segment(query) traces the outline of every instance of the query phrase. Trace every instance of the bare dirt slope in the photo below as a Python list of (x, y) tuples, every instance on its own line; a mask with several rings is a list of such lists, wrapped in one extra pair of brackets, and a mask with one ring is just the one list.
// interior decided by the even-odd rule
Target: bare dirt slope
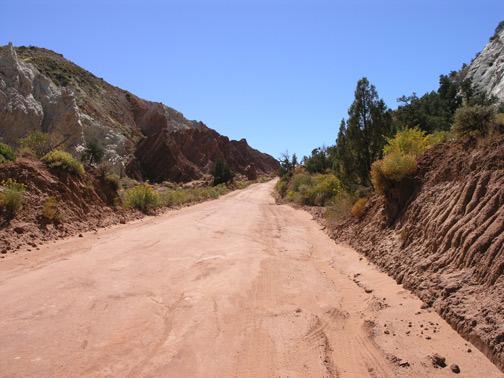
[(387, 217), (387, 207), (380, 195), (371, 196), (361, 218), (351, 218), (338, 224), (328, 225), (331, 236), (339, 242), (347, 242), (417, 295), (439, 313), (462, 335), (476, 345), (504, 371), (504, 133), (495, 133), (490, 137), (480, 140), (463, 140), (441, 144), (428, 151), (418, 162), (418, 170), (410, 196), (405, 198), (392, 222)]
[[(275, 204), (271, 194), (274, 182), (254, 185), (210, 202), (53, 244), (36, 253), (10, 255), (0, 263), (0, 343), (1, 347), (0, 372), (1, 376), (168, 376), (173, 377), (274, 376), (385, 377), (404, 376), (427, 377), (451, 376), (450, 364), (457, 363), (464, 377), (499, 377), (503, 375), (478, 350), (464, 340), (434, 312), (420, 309), (421, 302), (349, 248), (334, 244), (307, 212)], [(446, 358), (447, 368), (435, 368), (429, 356), (436, 352)]]

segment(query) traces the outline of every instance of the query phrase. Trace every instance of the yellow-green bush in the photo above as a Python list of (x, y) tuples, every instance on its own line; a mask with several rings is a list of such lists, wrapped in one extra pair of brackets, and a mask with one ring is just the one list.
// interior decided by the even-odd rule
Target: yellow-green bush
[(452, 129), (455, 134), (460, 137), (471, 136), (479, 136), (487, 134), (491, 127), (495, 121), (495, 109), (491, 106), (473, 105), (475, 106), (463, 106), (457, 109), (454, 115), (454, 120)]
[(417, 156), (422, 154), (431, 146), (429, 138), (425, 132), (417, 128), (409, 128), (398, 132), (394, 137), (389, 139), (383, 150), (385, 155), (394, 153), (409, 154)]
[(409, 155), (419, 156), (425, 153), (427, 150), (435, 145), (444, 141), (449, 137), (449, 132), (443, 131), (439, 131), (429, 134), (417, 128), (410, 128), (397, 132), (393, 138), (388, 139), (383, 151), (385, 156), (392, 153), (399, 153)]
[(52, 222), (60, 222), (62, 219), (62, 215), (59, 209), (58, 202), (58, 200), (54, 197), (49, 197), (44, 201), (42, 210), (42, 214), (45, 219)]
[(430, 148), (436, 144), (441, 143), (449, 137), (449, 133), (445, 132), (438, 132), (431, 134), (427, 134), (423, 131), (417, 128), (413, 128), (400, 131), (393, 138), (389, 139), (387, 144), (384, 148), (384, 158), (373, 163), (371, 169), (371, 181), (376, 191), (383, 194), (395, 182), (399, 182), (405, 178), (412, 175), (416, 172), (417, 164), (417, 157), (423, 154)]
[(416, 170), (417, 164), (415, 155), (405, 155), (400, 153), (394, 152), (377, 161), (372, 164), (371, 173), (371, 179), (373, 186), (378, 193), (385, 193), (393, 182), (398, 182), (405, 178), (414, 174)]
[(285, 176), (281, 177), (276, 184), (276, 189), (279, 194), (282, 198), (286, 196), (288, 188), (289, 182), (289, 178), (286, 174)]
[(447, 140), (451, 139), (451, 133), (447, 131), (437, 131), (435, 132), (426, 136), (428, 140), (429, 146), (433, 146), (443, 142)]
[(310, 175), (301, 171), (300, 173), (295, 173), (287, 183), (281, 180), (280, 179), (281, 185), (277, 184), (277, 191), (278, 189), (281, 195), (284, 190), (285, 192), (285, 196), (288, 201), (304, 205), (319, 206), (324, 206), (332, 201), (343, 192), (343, 186), (337, 177), (332, 174), (322, 174)]
[(55, 149), (46, 154), (41, 160), (48, 166), (52, 168), (57, 168), (62, 169), (70, 173), (79, 175), (83, 175), (85, 172), (83, 165), (73, 156), (69, 153), (64, 151)]
[(309, 197), (309, 204), (313, 205), (324, 206), (329, 203), (340, 194), (343, 192), (343, 187), (339, 179), (335, 175), (331, 174), (327, 174), (325, 175), (321, 174), (313, 176), (313, 180), (314, 186), (308, 191)]
[(417, 163), (415, 155), (411, 154), (392, 153), (384, 157), (382, 165), (383, 174), (388, 178), (394, 181), (401, 181), (404, 177), (409, 176), (415, 173), (417, 165)]
[(137, 209), (145, 213), (153, 210), (160, 205), (160, 196), (151, 185), (144, 183), (129, 189), (124, 192), (123, 201), (124, 205), (128, 208), (132, 207)]
[(362, 216), (364, 212), (364, 209), (368, 201), (368, 198), (366, 197), (360, 197), (353, 205), (351, 211), (351, 215), (358, 218)]
[(295, 173), (290, 180), (289, 186), (289, 190), (296, 191), (294, 192), (299, 192), (304, 187), (310, 187), (312, 184), (312, 176), (309, 174), (302, 172), (298, 173)]
[(25, 185), (14, 180), (9, 178), (10, 179), (5, 180), (0, 183), (0, 205), (3, 207), (8, 218), (13, 218), (20, 209), (22, 208), (24, 200), (24, 196), (26, 189)]

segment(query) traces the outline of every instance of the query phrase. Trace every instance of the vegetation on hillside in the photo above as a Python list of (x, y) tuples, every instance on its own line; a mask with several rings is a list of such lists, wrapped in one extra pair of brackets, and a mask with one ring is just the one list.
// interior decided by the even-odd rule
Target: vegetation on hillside
[(72, 174), (81, 175), (85, 174), (84, 166), (73, 156), (69, 153), (61, 150), (55, 149), (43, 156), (41, 160), (49, 167), (63, 170)]
[(142, 183), (125, 191), (123, 197), (123, 202), (126, 208), (135, 208), (145, 213), (147, 213), (155, 209), (159, 206), (160, 202), (160, 196), (158, 192), (154, 188), (154, 187), (146, 183)]
[(4, 213), (7, 219), (14, 218), (18, 211), (22, 208), (24, 200), (24, 196), (26, 189), (25, 185), (16, 181), (12, 179), (7, 179), (0, 182), (0, 208)]
[(212, 168), (211, 173), (213, 177), (213, 185), (227, 184), (232, 182), (234, 177), (234, 173), (233, 173), (228, 165), (225, 161), (221, 159), (217, 159), (214, 164)]
[(32, 131), (24, 137), (19, 140), (19, 150), (18, 152), (39, 158), (41, 158), (45, 155), (52, 150), (50, 135), (46, 133), (39, 131)]
[(14, 161), (15, 159), (15, 155), (14, 151), (11, 147), (6, 144), (2, 143), (0, 143), (0, 163), (6, 162), (9, 161)]
[(401, 97), (398, 101), (402, 104), (395, 110), (390, 110), (379, 96), (375, 87), (365, 78), (360, 79), (357, 84), (353, 102), (348, 111), (348, 119), (342, 120), (334, 146), (314, 148), (310, 156), (305, 156), (299, 164), (296, 155), (285, 154), (279, 159), (281, 166), (277, 188), (279, 195), (287, 201), (309, 206), (327, 206), (326, 216), (337, 219), (346, 216), (360, 217), (365, 211), (369, 192), (373, 190), (385, 197), (385, 203), (394, 201), (401, 202), (411, 191), (419, 157), (436, 144), (458, 138), (479, 138), (491, 133), (504, 131), (504, 114), (496, 114), (503, 106), (485, 94), (475, 92), (470, 81), (459, 79), (458, 73), (440, 76), (439, 88), (420, 97), (415, 94)]

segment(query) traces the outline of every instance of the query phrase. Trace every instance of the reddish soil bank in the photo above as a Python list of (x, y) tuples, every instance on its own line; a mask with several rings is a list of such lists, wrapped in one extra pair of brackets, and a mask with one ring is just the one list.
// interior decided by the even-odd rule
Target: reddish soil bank
[[(24, 246), (32, 250), (39, 249), (40, 243), (72, 235), (136, 218), (139, 214), (132, 212), (127, 212), (113, 206), (118, 199), (116, 190), (94, 170), (88, 168), (86, 174), (82, 176), (76, 176), (60, 170), (49, 170), (41, 161), (20, 158), (15, 162), (0, 164), (0, 180), (13, 179), (26, 186), (23, 207), (12, 220), (8, 220), (6, 214), (1, 214), (4, 209), (0, 209), (0, 257), (9, 252), (15, 251)], [(57, 202), (56, 208), (59, 213), (59, 220), (47, 220), (43, 215), (44, 202), (50, 197), (54, 198)]]
[(462, 335), (476, 345), (500, 368), (504, 368), (504, 135), (494, 135), (483, 141), (473, 141), (444, 143), (429, 151), (419, 162), (419, 168), (411, 194), (391, 221), (382, 197), (376, 195), (371, 197), (361, 218), (348, 220), (342, 223), (328, 225), (328, 231), (335, 240), (347, 242), (420, 297), (427, 305), (431, 306), (440, 314)]

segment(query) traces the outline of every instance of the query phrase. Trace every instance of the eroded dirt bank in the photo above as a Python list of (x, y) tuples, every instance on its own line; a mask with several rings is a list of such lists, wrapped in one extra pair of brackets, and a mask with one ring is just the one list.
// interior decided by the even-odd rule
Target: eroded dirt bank
[[(23, 253), (8, 255), (0, 266), (0, 314), (1, 376), (168, 376), (175, 377), (272, 376), (387, 377), (402, 376), (431, 377), (452, 376), (451, 363), (460, 366), (460, 376), (501, 377), (499, 370), (473, 346), (463, 339), (433, 311), (420, 309), (422, 302), (371, 265), (351, 248), (334, 244), (307, 212), (275, 204), (271, 194), (274, 182), (269, 182), (231, 193), (219, 199), (150, 218), (69, 239), (44, 247), (36, 254)], [(446, 358), (446, 367), (435, 368), (430, 357), (435, 352)]]
[(428, 152), (419, 162), (419, 169), (411, 196), (391, 223), (387, 218), (383, 199), (376, 195), (371, 198), (360, 219), (351, 219), (343, 223), (328, 225), (329, 234), (337, 241), (349, 243), (429, 304), (465, 337), (476, 345), (503, 370), (504, 367), (504, 135), (498, 133), (485, 140), (445, 143)]

